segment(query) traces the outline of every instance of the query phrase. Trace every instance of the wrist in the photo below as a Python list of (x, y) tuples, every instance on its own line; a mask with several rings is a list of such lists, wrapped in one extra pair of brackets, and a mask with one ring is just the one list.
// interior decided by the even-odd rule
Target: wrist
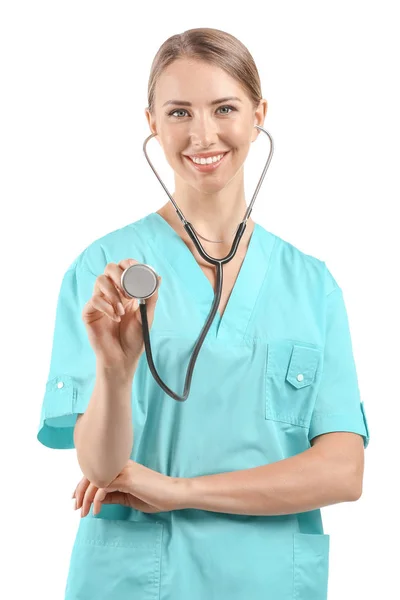
[(194, 492), (193, 487), (194, 480), (190, 478), (175, 478), (175, 482), (179, 491), (178, 496), (177, 509), (186, 509), (194, 507), (193, 500), (193, 496)]
[(96, 375), (107, 380), (111, 381), (115, 381), (121, 384), (125, 383), (127, 384), (131, 384), (137, 367), (137, 363), (129, 367), (122, 365), (108, 365), (104, 363), (100, 360), (97, 360), (96, 365)]

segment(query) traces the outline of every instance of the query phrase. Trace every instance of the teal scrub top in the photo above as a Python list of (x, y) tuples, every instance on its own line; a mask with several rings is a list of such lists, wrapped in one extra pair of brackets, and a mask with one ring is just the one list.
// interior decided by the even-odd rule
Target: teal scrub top
[[(369, 433), (364, 407), (361, 402), (343, 293), (324, 261), (308, 255), (256, 223), (237, 279), (222, 317), (218, 312), (197, 358), (189, 398), (184, 402), (175, 401), (158, 386), (149, 369), (143, 352), (132, 384), (132, 410), (134, 441), (131, 459), (163, 474), (184, 478), (247, 469), (279, 461), (307, 450), (313, 437), (332, 431), (348, 431), (361, 435), (367, 448)], [(327, 598), (330, 535), (323, 532), (320, 510), (277, 516), (240, 515), (191, 509), (148, 514), (119, 505), (104, 505), (99, 515), (81, 518), (72, 551), (65, 593), (66, 600), (189, 600), (323, 600)], [(77, 416), (87, 408), (95, 383), (95, 358), (81, 316), (82, 308), (92, 295), (96, 277), (103, 273), (107, 263), (132, 258), (152, 266), (163, 278), (150, 335), (155, 366), (164, 383), (181, 395), (191, 351), (205, 322), (214, 297), (213, 287), (186, 244), (162, 216), (155, 212), (98, 239), (84, 249), (65, 272), (59, 293), (49, 373), (43, 401), (37, 440), (51, 448), (74, 448), (73, 431)]]

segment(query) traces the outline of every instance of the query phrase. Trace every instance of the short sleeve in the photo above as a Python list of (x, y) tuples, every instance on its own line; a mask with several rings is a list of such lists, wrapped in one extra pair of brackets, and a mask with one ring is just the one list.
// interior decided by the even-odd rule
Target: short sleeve
[(74, 427), (79, 413), (84, 413), (88, 405), (93, 389), (95, 381), (96, 363), (95, 354), (90, 344), (82, 315), (83, 307), (92, 295), (97, 275), (91, 271), (85, 263), (85, 250), (64, 273), (58, 297), (49, 370), (43, 398), (37, 439), (44, 445), (51, 448), (62, 449), (74, 448)]
[(309, 431), (309, 440), (320, 434), (337, 431), (346, 431), (363, 435), (364, 449), (369, 445), (369, 430), (364, 405), (360, 398), (360, 394), (347, 313), (342, 290), (337, 284), (329, 270), (325, 266), (326, 272), (326, 286), (325, 337), (323, 360), (322, 375), (312, 416)]

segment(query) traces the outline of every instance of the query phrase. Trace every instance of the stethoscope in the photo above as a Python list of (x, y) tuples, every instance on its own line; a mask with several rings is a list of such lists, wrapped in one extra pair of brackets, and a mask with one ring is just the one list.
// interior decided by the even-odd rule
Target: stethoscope
[(146, 146), (149, 140), (158, 134), (152, 134), (145, 139), (143, 146), (143, 150), (148, 163), (172, 202), (183, 226), (193, 241), (201, 256), (210, 263), (216, 266), (217, 283), (213, 301), (210, 312), (197, 340), (190, 359), (186, 375), (183, 395), (180, 396), (171, 390), (160, 378), (155, 367), (152, 356), (146, 306), (145, 300), (154, 294), (158, 286), (158, 275), (150, 265), (140, 263), (128, 267), (121, 275), (121, 285), (128, 296), (138, 300), (141, 315), (143, 335), (148, 365), (155, 380), (166, 393), (176, 400), (184, 401), (188, 398), (194, 368), (200, 349), (217, 313), (222, 292), (223, 278), (223, 265), (229, 262), (235, 255), (240, 241), (246, 228), (247, 222), (250, 216), (254, 202), (262, 183), (272, 157), (274, 144), (271, 136), (268, 131), (258, 125), (254, 125), (260, 130), (267, 134), (270, 140), (270, 152), (251, 201), (247, 209), (243, 220), (238, 227), (230, 251), (226, 257), (217, 259), (210, 256), (203, 248), (191, 224), (187, 220), (164, 184), (151, 162), (146, 151)]

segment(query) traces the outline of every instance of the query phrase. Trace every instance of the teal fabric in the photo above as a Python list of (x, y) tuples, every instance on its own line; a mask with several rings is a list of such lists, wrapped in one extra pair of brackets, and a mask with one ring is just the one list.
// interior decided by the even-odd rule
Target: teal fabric
[[(255, 467), (284, 459), (306, 450), (315, 436), (334, 431), (347, 431), (362, 435), (365, 449), (370, 441), (365, 409), (360, 396), (343, 293), (324, 261), (308, 255), (256, 223), (242, 266), (222, 318), (218, 312), (197, 359), (188, 400), (177, 403), (157, 385), (142, 354), (132, 385), (132, 406), (134, 441), (131, 459), (172, 477), (191, 477)], [(96, 517), (91, 513), (80, 521), (72, 552), (65, 599), (205, 600), (266, 600), (325, 600), (327, 596), (330, 535), (324, 533), (320, 510), (281, 516), (238, 515), (191, 509), (149, 514), (117, 505), (105, 505)], [(211, 307), (214, 289), (183, 240), (157, 212), (150, 215), (95, 240), (74, 260), (63, 276), (57, 307), (51, 359), (38, 430), (38, 441), (51, 448), (74, 448), (73, 433), (77, 415), (86, 411), (95, 382), (95, 358), (80, 314), (91, 296), (96, 277), (102, 273), (107, 263), (132, 258), (152, 266), (163, 279), (150, 336), (155, 367), (167, 386), (181, 394), (192, 349)]]

